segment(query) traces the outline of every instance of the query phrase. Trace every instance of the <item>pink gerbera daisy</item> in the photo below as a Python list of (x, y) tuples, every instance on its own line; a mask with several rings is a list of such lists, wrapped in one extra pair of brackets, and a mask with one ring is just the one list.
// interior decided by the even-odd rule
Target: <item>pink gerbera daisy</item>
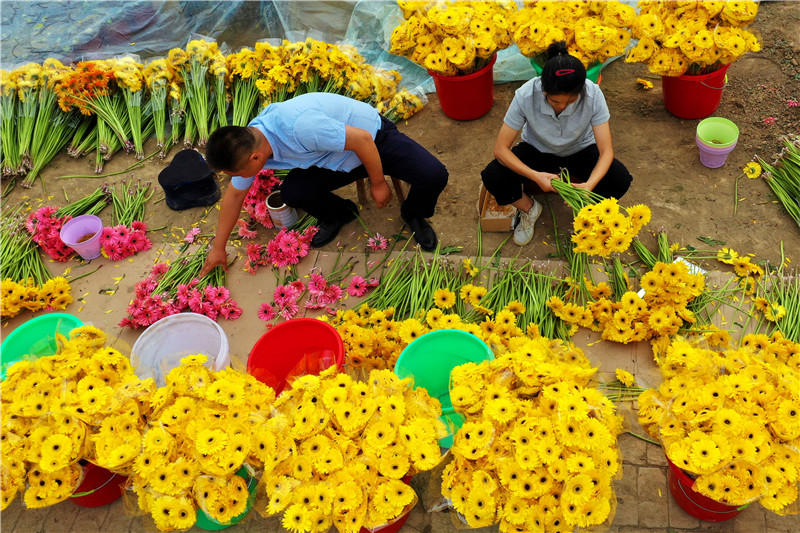
[(193, 243), (200, 232), (200, 228), (196, 227), (194, 227), (189, 231), (184, 239), (185, 242), (189, 243)]
[(230, 296), (230, 291), (224, 286), (216, 286), (212, 287), (210, 286), (205, 288), (205, 295), (207, 299), (211, 302), (216, 305), (221, 305), (227, 301)]
[(367, 244), (371, 251), (377, 251), (386, 250), (388, 247), (388, 239), (384, 236), (379, 233), (374, 234), (376, 235), (369, 237)]
[(271, 304), (267, 303), (263, 303), (260, 307), (258, 312), (258, 316), (262, 321), (269, 322), (276, 318), (277, 314), (274, 308)]
[(238, 230), (238, 234), (241, 238), (250, 239), (257, 237), (257, 231), (251, 230), (249, 228), (247, 222), (240, 218), (237, 222)]
[(361, 297), (365, 295), (368, 290), (367, 281), (361, 276), (353, 275), (347, 287), (347, 291), (350, 296), (357, 297)]

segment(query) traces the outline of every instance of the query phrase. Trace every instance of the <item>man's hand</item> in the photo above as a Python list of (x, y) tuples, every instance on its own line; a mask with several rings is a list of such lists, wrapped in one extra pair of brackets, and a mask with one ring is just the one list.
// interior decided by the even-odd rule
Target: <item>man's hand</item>
[(227, 254), (225, 247), (214, 246), (210, 249), (202, 269), (199, 276), (201, 278), (208, 274), (211, 270), (217, 266), (221, 266), (226, 273), (228, 271)]
[(558, 175), (550, 173), (540, 172), (534, 181), (539, 185), (543, 192), (555, 192), (555, 190), (552, 186), (550, 182), (555, 179), (560, 179)]
[(378, 208), (382, 208), (388, 205), (392, 198), (392, 193), (385, 179), (377, 183), (370, 182), (370, 192), (372, 197), (375, 201)]

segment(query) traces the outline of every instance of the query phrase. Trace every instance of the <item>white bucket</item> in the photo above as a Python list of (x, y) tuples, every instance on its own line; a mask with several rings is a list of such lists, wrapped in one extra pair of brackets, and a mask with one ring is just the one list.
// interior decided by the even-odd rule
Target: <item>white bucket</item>
[(266, 206), (271, 217), (275, 224), (284, 227), (289, 227), (296, 223), (299, 218), (295, 209), (286, 205), (282, 199), (279, 191), (275, 191), (268, 195), (266, 199)]
[(135, 373), (142, 380), (153, 376), (158, 387), (166, 385), (165, 378), (170, 370), (180, 365), (180, 359), (189, 355), (202, 354), (208, 357), (207, 367), (216, 371), (222, 370), (230, 364), (229, 345), (227, 337), (221, 327), (214, 321), (204, 315), (193, 313), (177, 313), (163, 318), (150, 325), (137, 340), (132, 349), (131, 361), (136, 369)]

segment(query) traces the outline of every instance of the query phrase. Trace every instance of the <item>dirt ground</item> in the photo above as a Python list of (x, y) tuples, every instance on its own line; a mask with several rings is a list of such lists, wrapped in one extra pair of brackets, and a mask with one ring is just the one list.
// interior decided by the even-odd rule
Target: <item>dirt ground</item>
[[(738, 144), (721, 169), (708, 169), (700, 163), (694, 135), (698, 120), (682, 120), (671, 115), (664, 109), (660, 78), (649, 74), (643, 64), (626, 64), (620, 59), (604, 68), (601, 85), (611, 112), (611, 126), (616, 157), (630, 169), (635, 180), (622, 205), (647, 204), (654, 211), (648, 230), (667, 229), (670, 241), (701, 248), (731, 247), (741, 253), (755, 253), (755, 260), (779, 262), (782, 242), (786, 256), (799, 262), (800, 230), (779, 204), (763, 180), (740, 179), (738, 215), (733, 216), (734, 184), (743, 166), (757, 154), (770, 163), (782, 146), (780, 135), (800, 132), (800, 107), (788, 107), (787, 100), (800, 100), (800, 2), (762, 2), (754, 27), (763, 37), (763, 51), (747, 55), (730, 67), (720, 107), (714, 115), (731, 119), (741, 130)], [(489, 113), (480, 119), (464, 122), (452, 120), (442, 113), (436, 94), (429, 94), (429, 103), (416, 115), (398, 127), (434, 153), (447, 165), (451, 177), (431, 220), (444, 246), (461, 246), (465, 255), (476, 254), (479, 238), (476, 203), (481, 171), (491, 160), (493, 143), (515, 90), (522, 82), (495, 85), (494, 105)], [(47, 204), (63, 205), (65, 191), (72, 200), (102, 183), (96, 178), (55, 179), (71, 175), (93, 175), (94, 156), (75, 160), (61, 153), (42, 173), (46, 194), (38, 183), (33, 189), (16, 188), (3, 204), (49, 197)], [(546, 208), (537, 225), (535, 239), (521, 250), (509, 240), (502, 251), (503, 256), (521, 255), (540, 259), (555, 255), (554, 222), (562, 232), (570, 229), (570, 210), (554, 196), (546, 198), (553, 210)], [(203, 233), (215, 231), (216, 215), (198, 207), (178, 213), (167, 208), (159, 187), (147, 208), (146, 220), (151, 228), (187, 228), (198, 220)], [(395, 235), (402, 228), (396, 199), (382, 211), (370, 203), (362, 207), (362, 219), (371, 232)], [(174, 148), (165, 161), (148, 160), (143, 167), (108, 179), (131, 177), (157, 182), (158, 173), (178, 150)], [(355, 250), (364, 251), (363, 230), (355, 221), (342, 232), (340, 244)], [(509, 235), (505, 233), (483, 233), (482, 242), (484, 254), (491, 253)], [(106, 164), (105, 172), (119, 172), (134, 163), (133, 156), (118, 154)], [(650, 78), (656, 87), (650, 91), (637, 90), (636, 77)], [(154, 241), (175, 239), (170, 232), (151, 234)], [(260, 228), (258, 240), (265, 243), (274, 231)], [(354, 185), (341, 190), (342, 196), (357, 198)], [(719, 245), (705, 245), (698, 237), (714, 239)], [(154, 151), (152, 139), (145, 153)], [(652, 237), (644, 235), (645, 243), (652, 243)], [(763, 121), (774, 116), (774, 125)]]

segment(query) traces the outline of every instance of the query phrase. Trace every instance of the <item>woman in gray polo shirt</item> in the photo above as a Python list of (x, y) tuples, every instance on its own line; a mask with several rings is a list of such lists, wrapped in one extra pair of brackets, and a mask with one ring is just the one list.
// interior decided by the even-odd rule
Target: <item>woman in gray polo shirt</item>
[[(621, 198), (630, 186), (632, 178), (627, 168), (614, 157), (609, 122), (609, 112), (602, 92), (596, 84), (586, 78), (586, 70), (580, 60), (568, 54), (565, 42), (557, 42), (548, 47), (548, 59), (540, 76), (529, 80), (518, 89), (506, 114), (494, 148), (495, 159), (482, 171), (482, 179), (486, 188), (496, 199), (499, 205), (517, 206), (519, 219), (514, 234), (514, 242), (522, 247), (532, 239), (535, 223), (542, 211), (542, 205), (522, 190), (533, 192), (555, 192), (549, 181), (559, 178), (560, 169), (567, 168), (574, 186), (591, 190), (605, 197)], [(520, 131), (522, 142), (511, 147)]]

